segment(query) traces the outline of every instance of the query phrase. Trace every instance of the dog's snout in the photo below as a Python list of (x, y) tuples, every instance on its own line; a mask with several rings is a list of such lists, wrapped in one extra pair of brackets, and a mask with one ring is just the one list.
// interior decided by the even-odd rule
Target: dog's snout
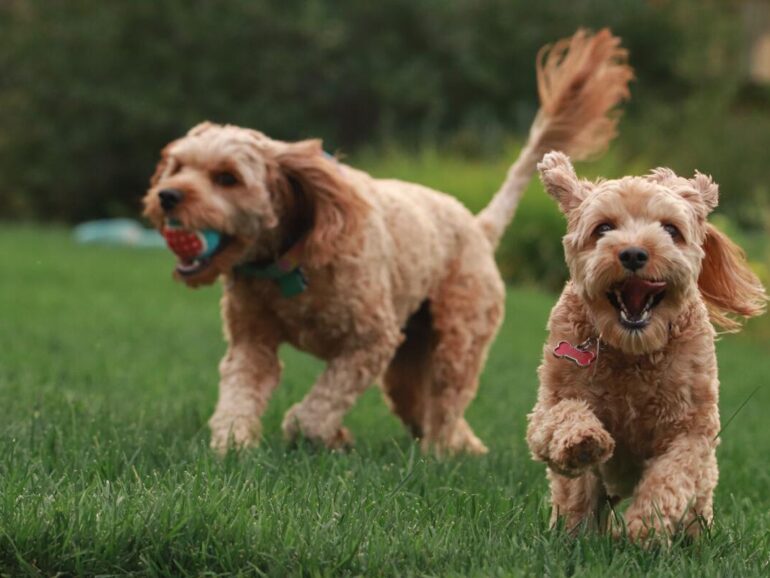
[(649, 258), (649, 255), (647, 251), (638, 247), (629, 247), (620, 252), (619, 259), (623, 267), (633, 272), (644, 267)]
[(167, 212), (173, 210), (182, 200), (184, 196), (181, 191), (174, 189), (164, 189), (159, 192), (158, 195), (162, 209)]

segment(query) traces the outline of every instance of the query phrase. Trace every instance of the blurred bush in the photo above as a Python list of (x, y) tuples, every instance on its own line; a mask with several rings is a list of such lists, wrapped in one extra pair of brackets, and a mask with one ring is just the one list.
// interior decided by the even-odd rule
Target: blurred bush
[[(278, 138), (325, 137), (329, 149), (354, 150), (363, 144), (393, 142), (408, 146), (451, 143), (457, 151), (475, 155), (498, 154), (508, 133), (525, 131), (536, 108), (533, 60), (540, 45), (571, 33), (579, 26), (612, 26), (629, 48), (639, 77), (625, 130), (634, 136), (623, 140), (631, 158), (639, 149), (657, 151), (653, 156), (686, 168), (695, 160), (707, 170), (731, 172), (732, 161), (741, 160), (739, 172), (755, 185), (734, 187), (742, 195), (758, 194), (757, 164), (747, 152), (770, 138), (750, 110), (724, 121), (724, 108), (735, 103), (739, 69), (730, 57), (738, 33), (737, 12), (716, 1), (578, 0), (568, 3), (557, 0), (383, 0), (376, 2), (317, 0), (267, 0), (119, 2), (93, 0), (6, 0), (0, 3), (0, 209), (3, 215), (69, 220), (134, 212), (161, 146), (204, 118), (257, 127)], [(743, 154), (708, 154), (738, 140)], [(708, 97), (726, 79), (716, 98)], [(754, 97), (766, 103), (766, 93)]]
[[(515, 151), (507, 143), (511, 134), (523, 136), (537, 108), (533, 60), (540, 45), (572, 33), (577, 28), (609, 26), (622, 37), (638, 76), (612, 157), (585, 169), (611, 177), (666, 164), (687, 175), (696, 168), (713, 174), (722, 187), (723, 211), (742, 229), (758, 231), (768, 207), (766, 150), (770, 149), (770, 90), (747, 81), (744, 24), (739, 0), (539, 0), (381, 0), (377, 2), (318, 0), (160, 0), (155, 2), (79, 0), (0, 0), (0, 217), (68, 221), (107, 216), (135, 215), (161, 146), (204, 118), (256, 127), (277, 138), (324, 137), (327, 149), (374, 161), (386, 151), (385, 174), (409, 179), (413, 164), (397, 160), (421, 158), (420, 174), (439, 174), (435, 187), (459, 194), (474, 209), (483, 205), (498, 185)], [(562, 277), (560, 245), (552, 243), (564, 227), (560, 216), (534, 184), (499, 255), (505, 272), (553, 285)]]

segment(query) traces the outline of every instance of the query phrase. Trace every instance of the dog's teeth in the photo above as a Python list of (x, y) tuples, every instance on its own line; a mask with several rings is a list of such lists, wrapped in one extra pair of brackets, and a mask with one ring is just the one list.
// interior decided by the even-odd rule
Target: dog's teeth
[(645, 312), (649, 312), (649, 310), (651, 310), (655, 295), (651, 295), (648, 299), (645, 305), (644, 310)]
[(201, 264), (200, 260), (195, 259), (191, 261), (186, 263), (183, 262), (178, 264), (178, 269), (182, 272), (188, 272), (193, 271), (199, 268)]
[(614, 292), (617, 302), (619, 305), (621, 312), (622, 313), (626, 313), (627, 315), (627, 309), (626, 309), (624, 301), (623, 301), (621, 292), (617, 289), (615, 289)]
[(637, 325), (641, 323), (645, 323), (649, 320), (651, 316), (651, 312), (648, 310), (643, 311), (641, 315), (637, 318), (631, 319), (627, 311), (623, 309), (620, 313), (621, 320), (627, 323), (633, 324)]

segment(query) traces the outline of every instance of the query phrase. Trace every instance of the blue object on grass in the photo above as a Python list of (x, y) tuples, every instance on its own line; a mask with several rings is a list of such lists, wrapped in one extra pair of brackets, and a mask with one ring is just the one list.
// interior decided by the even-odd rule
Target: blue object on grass
[(73, 233), (77, 243), (93, 243), (117, 245), (140, 247), (165, 247), (165, 240), (157, 231), (143, 227), (140, 223), (134, 220), (125, 218), (90, 221), (75, 226)]

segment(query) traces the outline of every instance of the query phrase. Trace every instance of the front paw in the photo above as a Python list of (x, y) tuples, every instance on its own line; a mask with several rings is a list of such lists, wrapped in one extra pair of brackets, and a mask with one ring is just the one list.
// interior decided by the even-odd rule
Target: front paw
[(607, 431), (601, 426), (592, 425), (584, 427), (574, 426), (556, 431), (551, 442), (549, 464), (553, 470), (562, 475), (569, 477), (577, 477), (590, 468), (606, 462), (612, 455), (615, 446), (615, 442)]
[(322, 418), (306, 411), (301, 404), (296, 404), (287, 411), (282, 424), (282, 429), (286, 440), (291, 443), (296, 443), (302, 438), (332, 450), (346, 450), (353, 446), (353, 437), (347, 428), (326, 421)]
[(208, 420), (211, 431), (210, 448), (220, 454), (224, 454), (230, 449), (242, 449), (258, 445), (261, 434), (261, 424), (259, 419), (251, 415), (223, 414), (216, 413)]
[(659, 515), (642, 516), (627, 512), (623, 527), (619, 527), (613, 528), (613, 536), (616, 538), (626, 537), (631, 541), (647, 546), (658, 545), (670, 545), (674, 530), (674, 528), (670, 521)]

